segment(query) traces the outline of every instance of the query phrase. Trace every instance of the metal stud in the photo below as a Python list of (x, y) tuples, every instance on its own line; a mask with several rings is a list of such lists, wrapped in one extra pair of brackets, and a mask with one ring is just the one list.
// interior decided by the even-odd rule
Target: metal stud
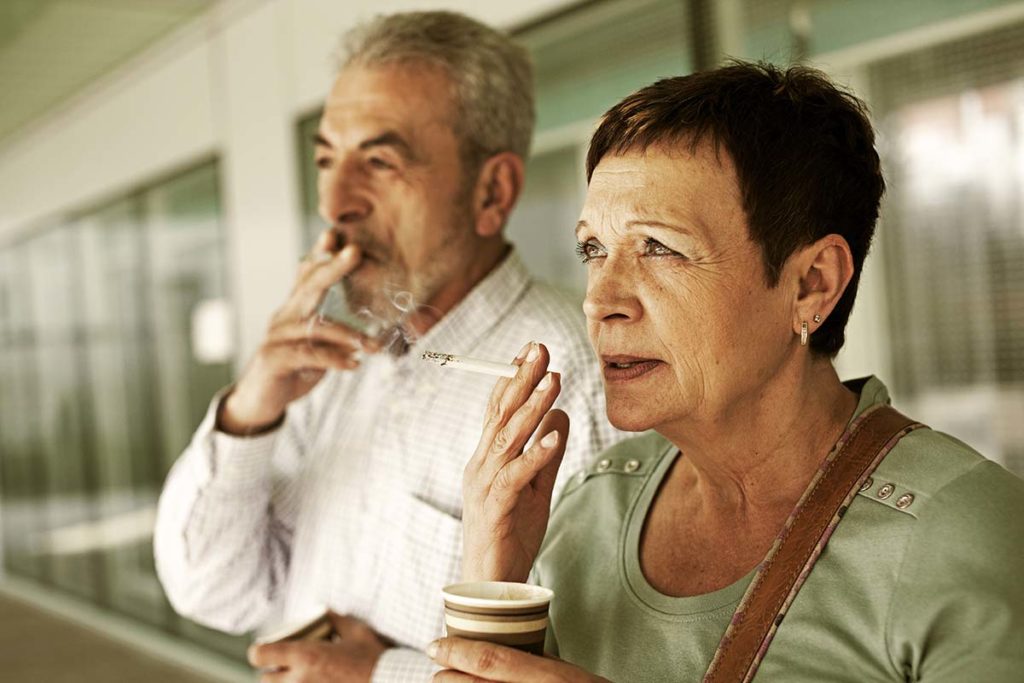
[(637, 460), (633, 459), (626, 462), (623, 468), (626, 473), (631, 473), (637, 471), (640, 467), (641, 463)]
[(868, 477), (861, 485), (859, 489), (860, 493), (866, 491), (873, 486), (874, 481), (872, 477)]
[(896, 507), (900, 509), (905, 509), (910, 506), (913, 502), (915, 498), (912, 493), (903, 493), (895, 502)]
[(602, 472), (607, 471), (611, 465), (611, 460), (606, 458), (598, 462), (597, 467), (597, 471)]
[(880, 487), (877, 493), (877, 497), (884, 500), (890, 497), (893, 493), (895, 489), (895, 485), (891, 483), (887, 483)]

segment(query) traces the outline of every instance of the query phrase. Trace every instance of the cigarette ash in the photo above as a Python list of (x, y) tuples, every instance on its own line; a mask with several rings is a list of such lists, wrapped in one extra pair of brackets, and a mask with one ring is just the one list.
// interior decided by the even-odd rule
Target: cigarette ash
[(445, 366), (454, 361), (455, 359), (454, 355), (431, 351), (424, 351), (421, 355), (421, 359), (438, 364), (440, 366)]

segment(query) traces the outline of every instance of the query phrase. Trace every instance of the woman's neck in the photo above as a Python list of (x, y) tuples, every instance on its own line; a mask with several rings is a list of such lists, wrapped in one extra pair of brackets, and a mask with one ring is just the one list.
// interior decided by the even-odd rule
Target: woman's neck
[(659, 431), (676, 445), (684, 455), (675, 465), (666, 486), (685, 489), (688, 495), (697, 494), (706, 510), (715, 514), (744, 517), (760, 517), (764, 511), (782, 512), (792, 509), (822, 461), (844, 430), (857, 405), (857, 396), (843, 386), (829, 360), (818, 360), (777, 377), (757, 396), (744, 399), (725, 416), (717, 415), (712, 419), (689, 419)]

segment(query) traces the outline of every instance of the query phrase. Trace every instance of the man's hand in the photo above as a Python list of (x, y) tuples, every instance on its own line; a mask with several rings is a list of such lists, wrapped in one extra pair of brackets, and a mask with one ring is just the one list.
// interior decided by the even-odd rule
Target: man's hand
[(251, 666), (264, 670), (260, 680), (264, 683), (319, 683), (327, 681), (342, 683), (364, 683), (369, 681), (378, 660), (389, 645), (366, 624), (358, 619), (331, 613), (330, 617), (335, 633), (331, 641), (286, 641), (254, 645), (249, 648), (248, 659)]
[(515, 649), (481, 641), (458, 638), (443, 638), (427, 646), (427, 653), (437, 664), (447, 668), (433, 676), (434, 683), (476, 683), (491, 681), (508, 683), (521, 682), (541, 683), (545, 682), (576, 683), (609, 683), (606, 679), (595, 676), (575, 666), (555, 658), (535, 656)]
[[(560, 390), (559, 375), (547, 371), (549, 355), (543, 344), (530, 343), (515, 361), (520, 366), (514, 378), (499, 380), (493, 390), (487, 410), (483, 432), (476, 451), (465, 468), (463, 483), (463, 531), (464, 535), (463, 581), (489, 580), (525, 582), (546, 532), (553, 488), (568, 436), (569, 420), (565, 413), (551, 408)], [(537, 437), (529, 449), (523, 450), (531, 436), (536, 433)]]
[(359, 366), (359, 352), (379, 350), (379, 344), (365, 335), (342, 324), (318, 318), (316, 312), (328, 289), (358, 267), (361, 257), (358, 247), (351, 244), (337, 251), (337, 234), (329, 229), (323, 232), (312, 252), (301, 263), (296, 284), (286, 303), (273, 317), (266, 337), (219, 411), (217, 428), (228, 433), (242, 435), (263, 431), (277, 422), (290, 402), (307, 394), (329, 369), (352, 369)]

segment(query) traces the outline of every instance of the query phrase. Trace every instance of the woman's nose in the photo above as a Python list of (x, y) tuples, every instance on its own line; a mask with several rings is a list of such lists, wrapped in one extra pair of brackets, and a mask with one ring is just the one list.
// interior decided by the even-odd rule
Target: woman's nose
[(613, 259), (608, 257), (602, 264), (591, 266), (588, 271), (588, 282), (586, 295), (583, 306), (584, 312), (590, 322), (609, 322), (613, 321), (630, 322), (638, 320), (642, 314), (642, 308), (635, 290), (635, 280), (628, 271)]

